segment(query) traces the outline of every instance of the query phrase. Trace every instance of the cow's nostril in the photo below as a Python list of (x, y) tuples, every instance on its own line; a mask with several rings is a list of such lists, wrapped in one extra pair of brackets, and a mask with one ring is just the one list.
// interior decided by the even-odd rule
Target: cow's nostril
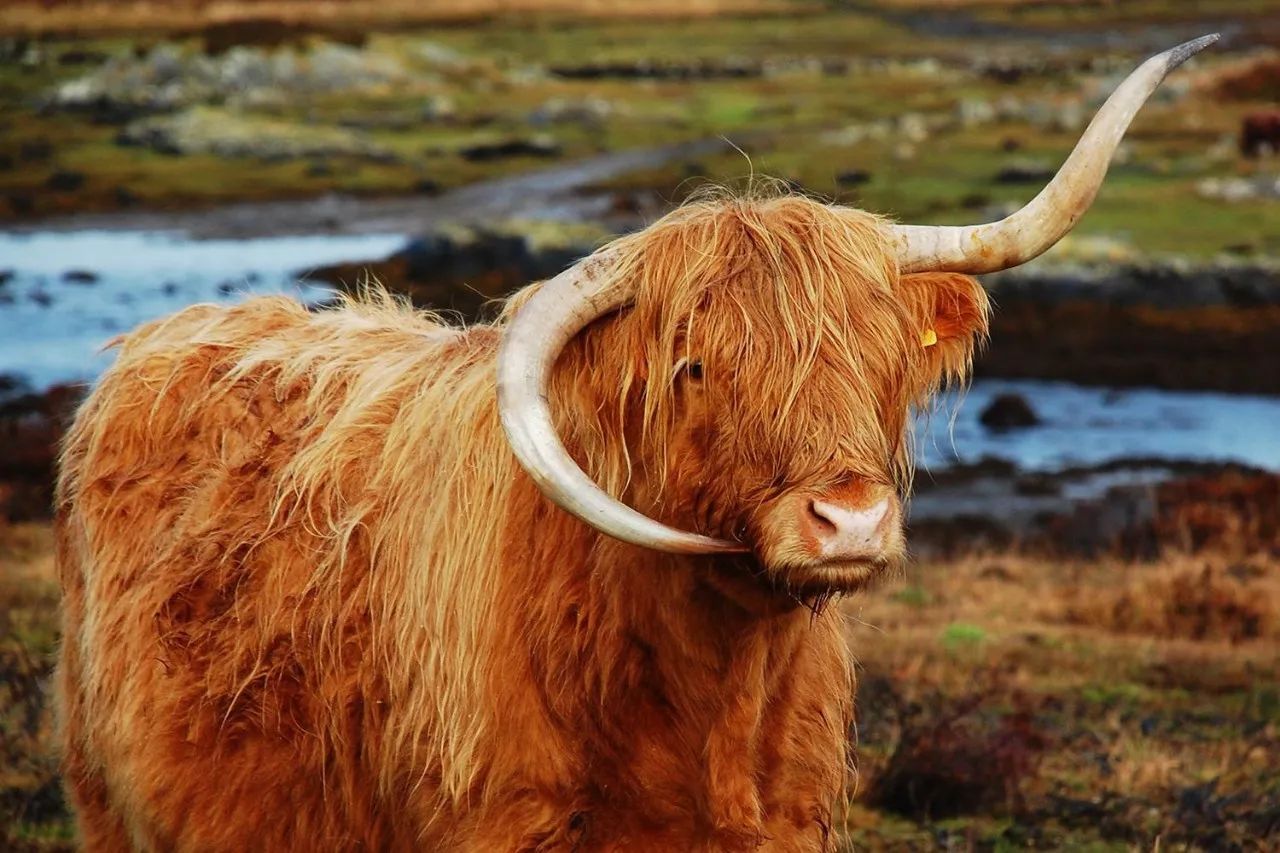
[(810, 521), (816, 533), (822, 537), (832, 537), (838, 532), (838, 527), (834, 520), (824, 514), (818, 502), (810, 499), (808, 506)]

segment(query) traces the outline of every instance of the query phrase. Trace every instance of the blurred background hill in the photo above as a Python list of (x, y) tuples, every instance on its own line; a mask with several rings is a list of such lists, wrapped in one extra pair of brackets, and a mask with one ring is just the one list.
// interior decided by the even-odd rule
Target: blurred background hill
[(373, 276), (421, 305), (483, 318), (491, 299), (558, 271), (614, 234), (640, 227), (706, 186), (760, 182), (924, 224), (997, 219), (1039, 191), (1114, 85), (1145, 56), (1211, 31), (1224, 39), (1170, 78), (1138, 117), (1095, 205), (1069, 238), (1038, 261), (987, 279), (998, 307), (974, 386), (921, 417), (912, 568), (877, 592), (846, 601), (861, 670), (859, 786), (843, 827), (849, 849), (1156, 848), (1259, 851), (1280, 845), (1280, 278), (1280, 10), (1269, 0), (910, 0), (881, 2), (549, 0), (109, 2), (0, 2), (0, 849), (54, 850), (74, 845), (52, 755), (48, 682), (58, 635), (48, 510), (58, 435), (84, 388), (109, 362), (100, 345), (139, 322), (193, 303), (282, 291), (317, 305)]

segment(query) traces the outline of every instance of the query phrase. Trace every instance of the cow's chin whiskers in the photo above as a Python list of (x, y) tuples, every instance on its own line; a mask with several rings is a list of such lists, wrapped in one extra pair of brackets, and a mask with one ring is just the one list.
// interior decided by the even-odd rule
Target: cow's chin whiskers
[(781, 569), (771, 569), (770, 573), (779, 579), (789, 590), (803, 597), (826, 593), (853, 593), (862, 591), (872, 586), (895, 566), (901, 563), (900, 557), (880, 556), (872, 559), (822, 562), (788, 566)]
[(860, 592), (872, 587), (883, 578), (894, 575), (905, 564), (905, 554), (902, 549), (894, 549), (872, 558), (829, 560), (816, 560), (798, 548), (788, 549), (756, 548), (751, 572), (757, 580), (807, 606), (815, 600), (825, 600), (835, 596)]

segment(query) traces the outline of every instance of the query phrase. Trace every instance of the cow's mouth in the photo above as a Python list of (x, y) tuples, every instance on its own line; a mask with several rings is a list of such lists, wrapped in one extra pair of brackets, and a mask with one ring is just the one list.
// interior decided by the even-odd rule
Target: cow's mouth
[(832, 596), (855, 593), (870, 588), (901, 563), (899, 559), (889, 556), (854, 560), (828, 561), (802, 564), (772, 565), (756, 551), (750, 558), (738, 558), (732, 562), (734, 574), (749, 576), (757, 587), (772, 595), (805, 604), (826, 599)]
[(836, 593), (852, 593), (861, 591), (871, 586), (888, 572), (898, 562), (888, 556), (862, 559), (821, 562), (809, 565), (786, 567), (769, 573), (774, 579), (792, 593), (801, 597), (808, 597)]

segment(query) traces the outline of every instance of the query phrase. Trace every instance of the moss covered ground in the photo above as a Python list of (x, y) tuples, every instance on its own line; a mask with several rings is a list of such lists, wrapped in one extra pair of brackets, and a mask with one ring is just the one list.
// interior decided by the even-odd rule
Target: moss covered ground
[[(380, 152), (377, 157), (348, 152), (222, 156), (121, 142), (150, 109), (99, 103), (58, 107), (51, 96), (60, 86), (95, 75), (104, 64), (149, 68), (159, 47), (193, 63), (214, 46), (209, 35), (134, 35), (12, 43), (0, 76), (0, 217), (23, 220), (89, 209), (176, 208), (323, 193), (398, 194), (431, 192), (608, 151), (723, 136), (742, 149), (617, 178), (607, 190), (649, 190), (675, 201), (703, 181), (736, 184), (751, 174), (781, 177), (810, 192), (916, 222), (957, 222), (989, 217), (1037, 191), (1036, 173), (1058, 165), (1113, 79), (1149, 52), (1150, 35), (1119, 49), (1102, 35), (1134, 18), (1179, 22), (1179, 32), (1234, 16), (1244, 25), (1265, 15), (1267, 4), (1238, 0), (1187, 4), (1143, 0), (1139, 14), (1133, 4), (921, 2), (886, 11), (864, 4), (830, 7), (795, 4), (792, 12), (675, 20), (615, 20), (532, 17), (351, 34), (288, 33), (272, 44), (232, 48), (305, 65), (335, 40), (395, 74), (374, 86), (282, 89), (269, 98), (239, 97), (235, 89), (200, 93), (158, 112), (217, 108), (225, 129), (319, 138), (341, 132)], [(1146, 107), (1082, 232), (1117, 236), (1158, 254), (1273, 253), (1280, 248), (1280, 205), (1266, 200), (1224, 201), (1201, 193), (1202, 181), (1270, 175), (1271, 164), (1242, 157), (1235, 146), (1242, 115), (1271, 106), (1268, 97), (1224, 95), (1213, 75), (1266, 47), (1238, 36), (1168, 83), (1170, 94)], [(898, 12), (940, 9), (999, 28), (990, 36), (916, 26)], [(547, 146), (543, 151), (501, 150), (512, 142)], [(1003, 175), (1011, 166), (1029, 168), (1029, 179)]]

